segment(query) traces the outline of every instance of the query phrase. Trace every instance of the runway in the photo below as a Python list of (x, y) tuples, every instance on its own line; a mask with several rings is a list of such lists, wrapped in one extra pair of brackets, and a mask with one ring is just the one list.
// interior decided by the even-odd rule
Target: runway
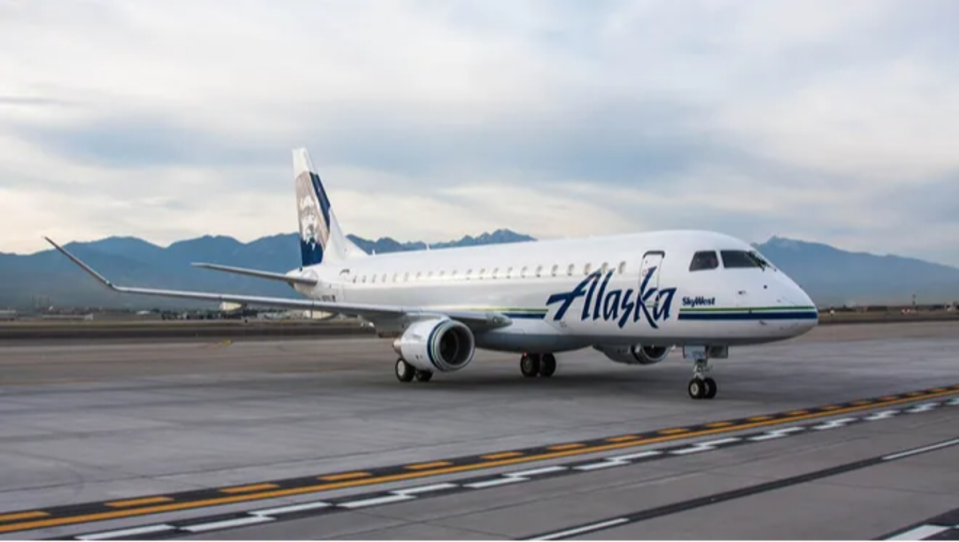
[(503, 538), (884, 538), (908, 531), (942, 539), (959, 534), (950, 524), (959, 501), (959, 323), (824, 326), (805, 337), (782, 344), (732, 349), (730, 359), (714, 362), (719, 394), (713, 401), (691, 401), (684, 390), (692, 369), (677, 356), (652, 367), (622, 367), (589, 350), (559, 357), (560, 369), (551, 379), (522, 379), (515, 357), (481, 352), (466, 371), (403, 385), (394, 379), (389, 341), (362, 338), (279, 341), (0, 346), (0, 538), (359, 538), (364, 539)]

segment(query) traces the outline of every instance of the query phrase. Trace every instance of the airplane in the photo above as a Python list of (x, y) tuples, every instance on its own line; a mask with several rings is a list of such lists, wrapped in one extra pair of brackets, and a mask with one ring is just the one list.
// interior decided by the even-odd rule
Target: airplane
[(551, 377), (557, 370), (556, 355), (591, 348), (615, 363), (644, 366), (662, 363), (673, 350), (681, 347), (683, 359), (692, 363), (693, 375), (686, 390), (692, 399), (713, 399), (717, 392), (710, 359), (727, 359), (730, 346), (763, 344), (798, 337), (818, 325), (819, 311), (801, 287), (748, 243), (722, 233), (694, 230), (675, 230), (368, 255), (346, 237), (336, 218), (331, 202), (305, 148), (293, 149), (293, 169), (299, 225), (301, 266), (284, 274), (209, 263), (192, 264), (201, 268), (284, 282), (306, 299), (293, 299), (117, 286), (49, 238), (48, 242), (107, 288), (122, 293), (310, 310), (361, 319), (382, 338), (391, 338), (396, 353), (395, 376), (400, 382), (429, 381), (435, 372), (455, 373), (469, 366), (477, 349), (520, 354), (520, 373), (525, 377)]

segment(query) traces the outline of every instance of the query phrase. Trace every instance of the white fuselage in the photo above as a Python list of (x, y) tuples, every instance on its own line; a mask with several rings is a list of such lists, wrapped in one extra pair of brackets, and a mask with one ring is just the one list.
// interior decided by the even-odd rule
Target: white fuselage
[[(731, 236), (701, 231), (668, 231), (660, 232), (567, 240), (542, 241), (386, 254), (322, 264), (290, 272), (320, 280), (316, 287), (296, 286), (299, 293), (316, 300), (406, 306), (429, 310), (483, 310), (500, 312), (513, 320), (509, 326), (476, 335), (477, 347), (510, 351), (560, 351), (577, 349), (596, 344), (695, 345), (755, 344), (786, 339), (805, 333), (817, 324), (818, 313), (806, 293), (781, 271), (772, 267), (726, 267), (720, 251), (754, 252), (755, 248)], [(693, 256), (704, 251), (717, 251), (718, 267), (690, 271)]]

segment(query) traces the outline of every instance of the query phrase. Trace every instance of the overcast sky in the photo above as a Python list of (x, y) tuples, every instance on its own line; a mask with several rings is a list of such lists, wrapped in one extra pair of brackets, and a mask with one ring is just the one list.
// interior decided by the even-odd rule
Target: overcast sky
[(905, 254), (959, 266), (959, 3), (953, 0), (727, 1), (479, 0), (475, 1), (31, 0), (0, 3), (0, 252), (32, 252), (43, 248), (41, 234), (68, 241), (134, 234), (161, 245), (202, 234), (226, 234), (244, 241), (296, 229), (290, 148), (308, 147), (345, 229), (360, 236), (440, 241), (503, 227), (545, 238), (676, 228), (713, 228), (756, 242), (774, 235), (831, 243), (846, 249)]

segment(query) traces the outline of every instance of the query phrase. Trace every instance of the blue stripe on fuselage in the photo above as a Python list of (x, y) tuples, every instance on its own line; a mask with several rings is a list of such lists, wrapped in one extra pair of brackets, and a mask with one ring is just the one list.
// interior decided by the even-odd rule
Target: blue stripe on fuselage
[(818, 319), (818, 312), (814, 311), (783, 311), (779, 312), (769, 311), (759, 311), (755, 312), (709, 312), (679, 313), (678, 320), (713, 321), (776, 320), (811, 320)]

